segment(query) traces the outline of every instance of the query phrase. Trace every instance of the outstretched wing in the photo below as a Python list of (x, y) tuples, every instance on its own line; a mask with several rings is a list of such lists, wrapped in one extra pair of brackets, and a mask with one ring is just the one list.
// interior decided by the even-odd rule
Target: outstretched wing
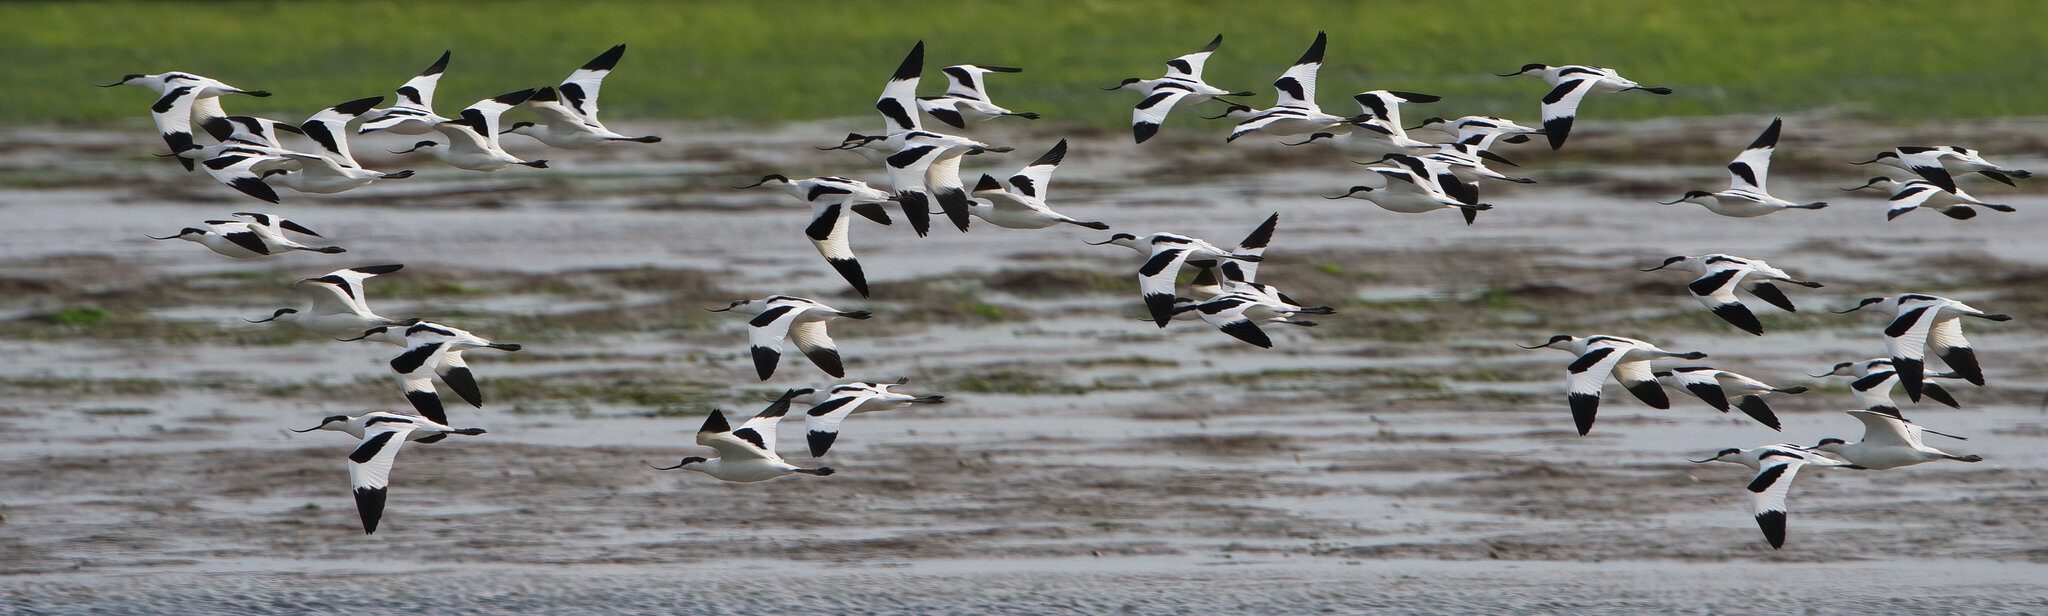
[(1560, 149), (1565, 142), (1574, 122), (1577, 108), (1581, 101), (1592, 89), (1599, 79), (1596, 75), (1561, 81), (1542, 99), (1541, 112), (1543, 119), (1544, 131), (1553, 149)]
[[(160, 133), (174, 155), (196, 146), (191, 130), (192, 109), (198, 93), (197, 86), (179, 86), (166, 91), (151, 107), (152, 118)], [(193, 168), (193, 161), (180, 157), (180, 161), (188, 171)]]
[(1761, 469), (1747, 487), (1754, 516), (1761, 530), (1774, 549), (1782, 547), (1786, 534), (1787, 510), (1786, 502), (1791, 484), (1799, 469), (1808, 463), (1804, 460), (1794, 456), (1772, 456), (1766, 452)]
[(1132, 116), (1133, 135), (1136, 143), (1143, 143), (1153, 137), (1177, 103), (1192, 93), (1187, 87), (1177, 83), (1166, 82), (1155, 86), (1133, 109)]
[(446, 68), (453, 51), (445, 51), (442, 55), (431, 65), (396, 90), (398, 99), (393, 106), (415, 109), (431, 113), (433, 96), (439, 80)]
[(1938, 315), (1940, 305), (1926, 302), (1914, 302), (1900, 306), (1902, 310), (1884, 331), (1887, 347), (1893, 366), (1910, 398), (1917, 402), (1921, 395), (1924, 371), (1924, 358), (1930, 331)]
[(789, 332), (791, 340), (801, 352), (823, 371), (835, 377), (844, 377), (844, 370), (836, 344), (828, 335), (825, 322), (821, 321), (794, 324)]
[(1626, 354), (1628, 349), (1608, 346), (1589, 349), (1567, 367), (1567, 386), (1569, 403), (1580, 435), (1586, 435), (1594, 423), (1601, 397), (1601, 391), (1608, 377)]
[(905, 58), (887, 84), (875, 107), (885, 119), (885, 135), (904, 131), (921, 130), (916, 95), (916, 90), (920, 80), (924, 61), (924, 43), (920, 40)]
[(354, 100), (321, 110), (300, 125), (300, 129), (305, 136), (319, 144), (324, 151), (337, 162), (345, 167), (362, 168), (352, 156), (347, 139), (347, 125), (382, 101), (383, 97), (377, 96)]
[(813, 206), (813, 219), (805, 230), (806, 236), (818, 251), (838, 273), (864, 297), (869, 296), (869, 288), (862, 269), (850, 246), (849, 236), (850, 218), (847, 213), (847, 207), (843, 199)]
[(1862, 410), (1852, 410), (1846, 412), (1855, 417), (1864, 424), (1865, 431), (1860, 442), (1878, 446), (1912, 447), (1918, 444), (1909, 432), (1908, 424), (1902, 420), (1882, 413)]
[(1729, 402), (1716, 376), (1718, 371), (1708, 369), (1694, 370), (1676, 369), (1671, 372), (1670, 379), (1677, 385), (1683, 388), (1711, 406), (1724, 413), (1728, 411)]
[(1276, 106), (1280, 106), (1319, 111), (1316, 101), (1316, 82), (1319, 69), (1323, 61), (1327, 38), (1325, 32), (1320, 32), (1308, 50), (1273, 83), (1278, 95)]
[(348, 457), (350, 478), (359, 515), (366, 534), (374, 533), (380, 521), (385, 504), (390, 474), (397, 453), (415, 427), (404, 423), (374, 423), (366, 428), (364, 438)]
[(1067, 151), (1067, 139), (1062, 139), (1040, 157), (1030, 163), (1008, 179), (1009, 190), (1028, 199), (1042, 203), (1046, 200), (1051, 177), (1063, 159)]
[(775, 370), (781, 354), (782, 343), (789, 334), (797, 315), (810, 308), (809, 306), (784, 304), (773, 306), (749, 321), (749, 339), (752, 357), (760, 380), (767, 380)]
[(626, 50), (626, 44), (618, 44), (583, 65), (557, 86), (561, 103), (588, 124), (595, 126), (603, 126), (598, 120), (598, 99), (603, 80), (614, 68)]
[(1189, 249), (1171, 246), (1155, 246), (1151, 255), (1138, 272), (1138, 277), (1141, 293), (1153, 320), (1163, 329), (1171, 317), (1175, 296), (1175, 284), (1178, 273), (1190, 253)]
[(1214, 51), (1218, 49), (1223, 39), (1223, 35), (1218, 34), (1209, 44), (1199, 51), (1178, 57), (1167, 62), (1167, 78), (1179, 78), (1197, 81), (1201, 80), (1206, 61)]
[(1706, 273), (1687, 285), (1689, 292), (1701, 303), (1726, 322), (1752, 334), (1759, 335), (1763, 334), (1763, 327), (1753, 312), (1740, 302), (1735, 293), (1745, 279), (1753, 270), (1745, 264), (1724, 261), (1709, 263)]
[(1773, 122), (1743, 151), (1727, 167), (1730, 173), (1730, 188), (1734, 190), (1748, 190), (1763, 194), (1768, 194), (1766, 186), (1767, 174), (1771, 158), (1778, 140), (1782, 124), (1782, 118), (1774, 118)]
[(807, 411), (804, 418), (807, 444), (812, 457), (825, 456), (838, 437), (840, 424), (862, 405), (881, 396), (880, 392), (869, 389), (858, 389), (837, 394)]

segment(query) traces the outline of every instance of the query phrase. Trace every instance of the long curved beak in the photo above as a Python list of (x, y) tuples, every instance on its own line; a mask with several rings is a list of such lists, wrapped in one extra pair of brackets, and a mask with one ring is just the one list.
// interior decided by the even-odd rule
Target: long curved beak
[(1107, 240), (1102, 242), (1090, 242), (1084, 241), (1086, 244), (1099, 246), (1100, 245), (1106, 245), (1111, 243), (1115, 240)]
[(732, 307), (728, 306), (730, 307), (719, 309), (703, 309), (709, 312), (726, 312), (732, 310)]
[(394, 154), (400, 154), (411, 153), (417, 150), (421, 146), (415, 145), (415, 146), (406, 150), (400, 151), (388, 151), (389, 153)]
[(1824, 378), (1834, 376), (1831, 370), (1830, 372), (1821, 374), (1810, 374), (1807, 376), (1814, 378)]
[(648, 465), (655, 470), (673, 470), (681, 468), (684, 464), (679, 461), (676, 465), (668, 467), (660, 467)]
[(1546, 343), (1534, 346), (1521, 345), (1517, 342), (1516, 346), (1525, 349), (1533, 350), (1534, 349), (1548, 348), (1551, 343)]
[(109, 84), (101, 85), (97, 85), (97, 87), (106, 88), (120, 86), (125, 84), (125, 80), (121, 82), (117, 82)]
[(1858, 311), (1865, 306), (1859, 305), (1846, 310), (1840, 311), (1829, 311), (1835, 314), (1846, 314)]
[(272, 315), (274, 316), (259, 320), (254, 320), (242, 319), (246, 321), (253, 324), (258, 323), (264, 323), (269, 322), (275, 320), (276, 316)]
[(1670, 264), (1660, 264), (1659, 266), (1652, 268), (1645, 269), (1637, 268), (1642, 272), (1649, 272), (1662, 270), (1667, 268)]
[(1860, 186), (1852, 188), (1840, 188), (1840, 190), (1847, 191), (1855, 191), (1870, 188), (1874, 185), (1874, 181), (1872, 181)]
[(302, 429), (304, 430), (296, 429), (291, 429), (290, 431), (298, 433), (306, 433), (319, 430), (324, 424), (317, 426), (312, 427), (314, 428)]
[(1699, 460), (1687, 460), (1693, 463), (1700, 464), (1719, 460), (1721, 456), (1715, 456), (1707, 459)]
[(766, 183), (767, 180), (763, 180), (750, 185), (742, 186), (738, 186), (732, 188), (736, 189), (749, 189), (760, 186)]
[(365, 333), (353, 338), (341, 339), (337, 338), (336, 341), (345, 342), (359, 341), (367, 338), (373, 334), (367, 331)]
[(1882, 158), (1874, 158), (1867, 161), (1857, 162), (1853, 162), (1850, 164), (1859, 165), (1863, 165), (1878, 162)]
[(1685, 198), (1683, 197), (1678, 199), (1670, 202), (1657, 202), (1661, 204), (1669, 205), (1681, 203), (1685, 202)]
[(1326, 196), (1323, 198), (1332, 200), (1348, 198), (1360, 192), (1369, 192), (1373, 190), (1371, 187), (1363, 186), (1352, 186), (1347, 192), (1342, 195), (1336, 196)]
[(158, 237), (145, 235), (145, 237), (155, 240), (163, 240), (176, 239), (182, 237), (182, 235), (176, 235), (165, 237)]
[(1120, 84), (1112, 87), (1105, 88), (1101, 88), (1101, 90), (1106, 91), (1115, 91), (1123, 89), (1124, 85)]

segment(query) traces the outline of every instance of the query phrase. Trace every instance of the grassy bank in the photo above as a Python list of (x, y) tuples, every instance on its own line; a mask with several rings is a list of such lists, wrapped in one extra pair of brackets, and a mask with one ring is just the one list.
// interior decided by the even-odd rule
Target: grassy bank
[(279, 94), (271, 99), (237, 101), (231, 110), (299, 116), (330, 103), (389, 91), (445, 48), (456, 51), (439, 99), (444, 111), (484, 96), (553, 82), (612, 43), (628, 42), (632, 49), (604, 93), (607, 114), (641, 118), (783, 120), (858, 115), (867, 109), (887, 74), (915, 39), (929, 41), (927, 92), (936, 93), (938, 66), (964, 62), (1023, 66), (1027, 72), (992, 79), (998, 102), (1057, 118), (1107, 126), (1124, 123), (1135, 95), (1095, 90), (1127, 76), (1157, 76), (1165, 59), (1194, 50), (1219, 31), (1228, 41), (1208, 66), (1211, 83), (1258, 91), (1269, 101), (1270, 82), (1320, 28), (1332, 34), (1321, 97), (1326, 107), (1350, 109), (1349, 93), (1375, 87), (1430, 92), (1450, 97), (1428, 113), (1484, 112), (1529, 119), (1544, 88), (1532, 80), (1492, 77), (1527, 62), (1592, 63), (1616, 67), (1640, 81), (1679, 88), (1675, 97), (1606, 96), (1590, 104), (1609, 117), (1829, 109), (1901, 119), (2043, 114), (2048, 102), (2048, 25), (2035, 2), (2001, 0), (1931, 5), (1887, 2), (1656, 2), (1585, 0), (1577, 2), (1275, 3), (1132, 0), (1084, 2), (630, 2), (626, 1), (392, 2), (361, 0), (346, 3), (192, 2), (7, 3), (0, 7), (0, 76), (19, 87), (0, 108), (0, 122), (20, 124), (141, 117), (149, 97), (137, 89), (91, 89), (128, 73), (186, 69)]

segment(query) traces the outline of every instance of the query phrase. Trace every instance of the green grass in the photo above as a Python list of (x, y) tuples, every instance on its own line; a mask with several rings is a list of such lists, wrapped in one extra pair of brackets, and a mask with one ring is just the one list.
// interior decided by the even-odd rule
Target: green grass
[(628, 42), (632, 49), (604, 89), (605, 113), (618, 118), (789, 120), (866, 115), (883, 81), (914, 40), (929, 41), (925, 93), (939, 90), (938, 67), (963, 62), (1020, 66), (1027, 71), (990, 80), (997, 101), (1066, 121), (1113, 127), (1126, 122), (1136, 94), (1095, 90), (1127, 76), (1157, 77), (1165, 59), (1195, 50), (1217, 32), (1228, 37), (1207, 71), (1212, 84), (1270, 94), (1268, 84), (1320, 29), (1332, 33), (1320, 99), (1330, 108), (1352, 108), (1345, 96), (1360, 89), (1387, 88), (1443, 94), (1449, 101), (1410, 113), (1532, 116), (1544, 88), (1533, 80), (1492, 77), (1529, 61), (1610, 65), (1643, 82), (1678, 87), (1677, 96), (1604, 96), (1588, 103), (1602, 117), (1797, 111), (1822, 107), (1894, 119), (2039, 114), (2048, 103), (2048, 30), (2040, 4), (2021, 0), (1984, 0), (1937, 5), (1896, 2), (1740, 2), (1588, 0), (1574, 2), (1286, 3), (1132, 0), (1063, 3), (963, 0), (936, 5), (908, 1), (744, 2), (515, 1), (486, 3), (357, 1), (345, 2), (130, 2), (0, 3), (0, 78), (22, 85), (0, 109), (0, 123), (142, 120), (150, 96), (135, 88), (92, 89), (128, 73), (187, 70), (278, 93), (273, 98), (234, 100), (230, 110), (298, 118), (328, 104), (389, 91), (445, 49), (456, 51), (438, 100), (443, 113), (484, 96), (553, 82), (613, 43)]

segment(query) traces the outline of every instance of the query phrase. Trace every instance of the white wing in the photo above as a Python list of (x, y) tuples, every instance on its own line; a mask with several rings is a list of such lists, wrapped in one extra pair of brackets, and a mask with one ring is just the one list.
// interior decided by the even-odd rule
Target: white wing
[(924, 57), (924, 44), (920, 40), (903, 61), (884, 89), (875, 106), (885, 120), (885, 135), (904, 131), (921, 130), (916, 95), (916, 89), (921, 79)]
[(1728, 165), (1731, 189), (1745, 189), (1767, 194), (1766, 183), (1771, 157), (1779, 138), (1783, 119), (1774, 119), (1772, 123), (1758, 136), (1755, 141)]
[(1326, 44), (1326, 33), (1320, 31), (1311, 46), (1295, 64), (1291, 66), (1274, 83), (1278, 95), (1276, 106), (1282, 106), (1319, 111), (1319, 107), (1315, 104), (1317, 73), (1323, 61)]
[(1904, 421), (1884, 414), (1862, 410), (1846, 411), (1864, 424), (1865, 432), (1860, 442), (1878, 446), (1891, 446), (1914, 447), (1918, 442), (1909, 433), (1908, 425)]
[(1568, 400), (1578, 428), (1582, 435), (1588, 433), (1595, 420), (1604, 383), (1628, 351), (1627, 347), (1604, 346), (1590, 349), (1567, 367), (1567, 380)]
[(811, 455), (815, 457), (824, 455), (836, 440), (842, 422), (862, 405), (881, 396), (880, 392), (869, 389), (862, 389), (838, 394), (813, 407), (805, 413), (806, 440)]
[(279, 202), (277, 192), (262, 180), (263, 171), (258, 168), (282, 166), (289, 158), (264, 154), (242, 153), (229, 153), (202, 161), (201, 166), (216, 180), (247, 195), (273, 204)]
[(366, 428), (364, 439), (349, 456), (349, 469), (353, 494), (366, 534), (375, 532), (384, 508), (391, 469), (396, 455), (414, 426), (408, 423), (375, 423)]
[(344, 166), (354, 168), (362, 167), (352, 156), (347, 139), (347, 125), (382, 101), (382, 96), (354, 100), (321, 110), (302, 123), (300, 128), (304, 135), (319, 144), (327, 153)]
[(1220, 47), (1223, 37), (1220, 33), (1203, 50), (1181, 56), (1167, 62), (1168, 71), (1166, 76), (1183, 78), (1195, 81), (1201, 81), (1206, 61), (1214, 51)]
[(1596, 77), (1583, 77), (1559, 82), (1542, 100), (1541, 111), (1545, 133), (1554, 149), (1560, 148), (1567, 138), (1574, 121), (1577, 107), (1598, 81)]
[(411, 108), (431, 113), (433, 96), (439, 80), (444, 71), (453, 51), (445, 51), (438, 60), (416, 76), (409, 80), (396, 91), (398, 99), (393, 106)]
[(779, 361), (783, 341), (789, 334), (796, 316), (812, 306), (795, 304), (784, 304), (771, 307), (749, 321), (749, 341), (758, 376), (764, 381), (772, 375)]
[(504, 112), (532, 97), (537, 89), (527, 89), (481, 100), (461, 111), (459, 119), (436, 125), (436, 129), (445, 134), (454, 135), (448, 128), (453, 123), (458, 128), (465, 129), (480, 138), (480, 142), (490, 150), (500, 150), (498, 137), (500, 130), (500, 118)]
[[(192, 110), (199, 91), (198, 86), (178, 86), (168, 90), (151, 106), (152, 118), (159, 130), (160, 136), (165, 140), (173, 156), (196, 145), (191, 130)], [(187, 162), (188, 170), (191, 165)]]
[(1192, 93), (1184, 86), (1171, 82), (1166, 82), (1153, 88), (1132, 110), (1132, 123), (1135, 138), (1141, 143), (1155, 134), (1177, 103)]
[(575, 71), (556, 87), (563, 105), (576, 114), (587, 123), (598, 125), (598, 99), (603, 80), (614, 68), (625, 52), (626, 44), (618, 44), (596, 57)]
[(844, 377), (844, 370), (836, 344), (828, 335), (825, 322), (821, 321), (794, 324), (790, 330), (791, 341), (816, 365), (825, 372), (835, 377)]
[[(758, 444), (745, 439), (737, 430), (729, 430), (721, 432), (712, 432), (700, 430), (696, 436), (696, 443), (702, 446), (710, 447), (718, 451), (722, 458), (735, 461), (748, 459), (777, 460), (781, 459), (773, 451), (765, 448), (766, 436), (760, 435), (764, 443)], [(715, 409), (712, 413), (722, 413)]]
[(1798, 470), (1808, 463), (1802, 458), (1786, 456), (1775, 456), (1764, 459), (1765, 464), (1748, 486), (1753, 514), (1766, 538), (1774, 548), (1781, 547), (1784, 541), (1787, 516), (1787, 495)]
[(1038, 158), (1010, 177), (1007, 182), (1009, 191), (1040, 203), (1046, 200), (1051, 177), (1067, 152), (1067, 140), (1063, 139)]

